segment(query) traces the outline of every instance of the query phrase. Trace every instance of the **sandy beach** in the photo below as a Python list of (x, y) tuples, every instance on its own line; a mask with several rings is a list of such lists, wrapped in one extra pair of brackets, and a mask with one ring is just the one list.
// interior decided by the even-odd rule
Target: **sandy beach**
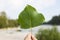
[(18, 30), (18, 28), (11, 28), (13, 29), (10, 28), (8, 29), (0, 29), (0, 40), (24, 40), (24, 36), (25, 37), (27, 33), (18, 32), (15, 30)]
[[(9, 28), (7, 29), (0, 29), (0, 40), (24, 40), (24, 37), (28, 34), (30, 30), (16, 31), (21, 29), (19, 28)], [(54, 26), (49, 25), (51, 26), (47, 25), (42, 25), (40, 26), (39, 26), (35, 28), (34, 27), (32, 31), (33, 33), (37, 32), (37, 30), (41, 28), (42, 29), (50, 29)], [(60, 25), (58, 26), (57, 26), (59, 33), (60, 31)]]

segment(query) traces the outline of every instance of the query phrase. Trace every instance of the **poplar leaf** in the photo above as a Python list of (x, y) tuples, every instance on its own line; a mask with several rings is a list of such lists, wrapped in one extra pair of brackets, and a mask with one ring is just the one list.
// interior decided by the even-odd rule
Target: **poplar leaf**
[(35, 8), (29, 5), (27, 5), (23, 11), (19, 14), (18, 21), (21, 27), (21, 28), (26, 29), (31, 27), (35, 27), (41, 25), (44, 21), (45, 19), (43, 15), (41, 14), (43, 13), (38, 13)]

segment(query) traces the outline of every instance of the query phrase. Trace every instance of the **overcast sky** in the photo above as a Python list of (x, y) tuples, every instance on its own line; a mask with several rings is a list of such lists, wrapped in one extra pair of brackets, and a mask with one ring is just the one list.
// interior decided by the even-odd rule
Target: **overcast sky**
[(50, 20), (53, 16), (58, 15), (60, 14), (60, 0), (0, 0), (0, 12), (3, 11), (5, 11), (7, 14), (8, 18), (14, 19), (18, 18), (18, 14), (22, 11), (27, 4), (31, 5), (37, 9), (37, 11), (43, 13), (43, 14), (45, 17), (45, 21), (46, 21)]

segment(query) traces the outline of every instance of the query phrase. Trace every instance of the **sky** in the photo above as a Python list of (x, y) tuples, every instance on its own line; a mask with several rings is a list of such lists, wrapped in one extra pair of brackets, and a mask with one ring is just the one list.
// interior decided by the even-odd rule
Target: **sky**
[(31, 5), (31, 6), (35, 7), (38, 12), (43, 14), (45, 18), (45, 21), (47, 21), (51, 20), (53, 16), (58, 15), (60, 14), (60, 0), (0, 0), (0, 12), (3, 11), (5, 11), (7, 15), (8, 18), (13, 19), (17, 19), (19, 14), (20, 14), (20, 12), (24, 9), (27, 4)]

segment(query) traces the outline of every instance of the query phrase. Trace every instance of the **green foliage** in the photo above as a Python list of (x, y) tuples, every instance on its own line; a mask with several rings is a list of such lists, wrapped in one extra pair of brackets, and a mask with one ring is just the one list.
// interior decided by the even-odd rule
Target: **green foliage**
[(37, 26), (43, 23), (44, 19), (44, 16), (40, 13), (37, 12), (35, 8), (29, 5), (27, 5), (24, 10), (20, 13), (18, 20), (18, 21), (21, 26), (21, 28), (27, 29), (28, 28)]
[(18, 27), (18, 23), (17, 20), (8, 19), (5, 12), (1, 12), (0, 15), (0, 28), (4, 28), (11, 27)]
[(18, 23), (17, 20), (14, 20), (10, 19), (9, 21), (8, 19), (8, 23), (7, 27), (18, 27)]
[(0, 28), (4, 28), (2, 27), (6, 26), (6, 21), (4, 17), (0, 17)]
[(1, 13), (0, 18), (0, 28), (2, 28), (6, 27), (6, 13), (5, 12), (1, 12), (0, 15)]
[(58, 16), (54, 16), (51, 20), (44, 24), (46, 24), (56, 25), (60, 25), (60, 15)]
[(56, 27), (53, 27), (50, 31), (50, 29), (41, 30), (40, 29), (36, 35), (37, 39), (40, 40), (60, 40), (60, 31), (59, 33)]

